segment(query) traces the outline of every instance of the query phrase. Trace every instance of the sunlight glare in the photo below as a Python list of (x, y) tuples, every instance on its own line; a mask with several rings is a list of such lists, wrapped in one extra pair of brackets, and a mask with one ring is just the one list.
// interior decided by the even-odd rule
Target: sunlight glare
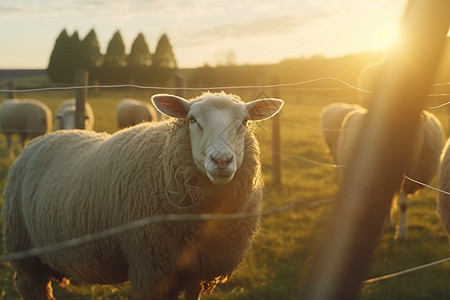
[(382, 49), (386, 49), (392, 47), (396, 42), (399, 36), (399, 34), (398, 29), (397, 29), (390, 25), (386, 24), (383, 24), (377, 29), (373, 47), (375, 50)]

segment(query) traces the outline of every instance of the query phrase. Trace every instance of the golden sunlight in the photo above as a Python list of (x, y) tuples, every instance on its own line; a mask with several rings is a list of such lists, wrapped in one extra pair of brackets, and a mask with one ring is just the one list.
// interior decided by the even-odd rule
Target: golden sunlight
[(389, 48), (394, 45), (397, 40), (399, 36), (399, 29), (392, 26), (392, 24), (384, 24), (380, 25), (376, 32), (375, 38), (373, 44), (373, 49), (376, 50), (381, 49), (385, 49)]

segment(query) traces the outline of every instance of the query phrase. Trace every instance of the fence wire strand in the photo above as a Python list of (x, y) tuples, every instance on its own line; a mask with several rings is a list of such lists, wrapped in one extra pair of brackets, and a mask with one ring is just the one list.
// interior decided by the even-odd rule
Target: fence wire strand
[[(134, 221), (96, 233), (89, 234), (51, 245), (33, 248), (27, 250), (6, 254), (4, 258), (0, 258), (0, 262), (19, 260), (34, 256), (45, 255), (109, 237), (156, 223), (163, 222), (198, 221), (213, 220), (228, 220), (266, 216), (281, 213), (293, 209), (296, 205), (301, 204), (308, 208), (315, 208), (333, 203), (336, 199), (330, 198), (309, 203), (296, 199), (285, 205), (260, 212), (248, 213), (220, 214), (173, 214), (153, 216)], [(325, 77), (300, 82), (263, 85), (226, 86), (206, 87), (173, 87), (147, 86), (132, 84), (106, 85), (73, 86), (59, 87), (48, 87), (17, 90), (5, 89), (0, 89), (0, 93), (9, 93), (13, 92), (18, 93), (47, 91), (68, 90), (103, 88), (130, 88), (173, 91), (183, 90), (194, 91), (219, 90), (244, 89), (267, 89), (285, 87), (294, 87), (322, 81), (335, 81), (357, 91), (369, 94), (373, 92), (352, 85), (345, 81), (337, 78)], [(390, 279), (444, 263), (450, 261), (450, 257), (412, 268), (366, 280), (362, 284), (370, 284)], [(337, 168), (342, 166), (329, 163), (320, 162), (294, 154), (281, 152), (276, 153), (282, 156), (297, 159), (319, 166), (326, 166)], [(450, 192), (442, 190), (414, 179), (405, 175), (406, 179), (441, 193), (450, 195)], [(445, 106), (450, 105), (450, 101), (438, 105), (426, 107), (429, 109), (437, 109)], [(443, 97), (450, 96), (450, 93), (441, 93), (437, 94), (429, 94), (428, 97)], [(313, 126), (299, 124), (299, 126), (311, 129), (324, 130)], [(444, 82), (431, 85), (434, 86), (449, 86), (450, 82)], [(335, 90), (340, 88), (314, 88), (314, 90), (326, 90), (331, 89)]]
[(386, 275), (381, 276), (363, 281), (363, 284), (370, 284), (394, 278), (417, 271), (434, 266), (445, 263), (450, 261), (450, 257), (448, 257), (437, 261), (422, 265), (408, 269)]
[(285, 87), (293, 87), (323, 81), (333, 81), (338, 82), (353, 89), (366, 93), (373, 93), (371, 92), (355, 86), (341, 79), (330, 77), (324, 77), (292, 83), (285, 83), (265, 85), (220, 86), (204, 87), (172, 87), (152, 86), (148, 86), (132, 84), (99, 85), (76, 86), (58, 87), (53, 87), (35, 88), (19, 90), (5, 89), (0, 90), (0, 93), (20, 92), (18, 93), (27, 92), (34, 92), (58, 90), (67, 90), (82, 89), (86, 88), (90, 89), (97, 88), (129, 88), (129, 87), (141, 89), (160, 90), (172, 90), (174, 91), (181, 90), (197, 91), (214, 90), (246, 89), (265, 89)]
[(37, 256), (49, 254), (91, 242), (110, 237), (149, 225), (156, 223), (165, 222), (195, 221), (216, 220), (234, 220), (238, 219), (259, 217), (282, 213), (291, 209), (297, 204), (301, 202), (299, 199), (295, 199), (285, 205), (270, 209), (265, 210), (261, 212), (246, 212), (226, 214), (213, 214), (209, 213), (197, 214), (171, 214), (152, 216), (144, 218), (114, 227), (95, 233), (85, 235), (47, 246), (33, 248), (17, 252), (7, 253), (3, 261), (9, 261), (20, 260), (34, 256)]
[[(47, 91), (70, 90), (87, 89), (110, 88), (134, 88), (148, 90), (154, 90), (177, 91), (183, 90), (190, 91), (202, 91), (225, 90), (250, 89), (267, 89), (293, 87), (300, 86), (323, 81), (332, 81), (337, 82), (351, 89), (367, 94), (371, 94), (374, 92), (353, 85), (341, 79), (333, 77), (320, 77), (322, 78), (317, 78), (298, 82), (262, 85), (247, 85), (225, 86), (197, 87), (175, 87), (153, 86), (149, 86), (133, 84), (113, 84), (107, 85), (103, 84), (91, 85), (66, 86), (44, 87), (40, 88), (18, 89), (0, 89), (0, 93), (15, 93), (38, 92)], [(440, 108), (445, 106), (450, 105), (450, 101), (434, 106), (429, 106), (425, 108), (431, 110)], [(429, 97), (446, 97), (450, 96), (450, 93), (437, 93), (426, 95)], [(308, 90), (315, 90), (319, 91), (328, 90), (338, 90), (342, 88), (328, 88), (320, 87), (318, 88), (311, 88)], [(431, 87), (446, 86), (450, 86), (450, 82), (434, 83)]]

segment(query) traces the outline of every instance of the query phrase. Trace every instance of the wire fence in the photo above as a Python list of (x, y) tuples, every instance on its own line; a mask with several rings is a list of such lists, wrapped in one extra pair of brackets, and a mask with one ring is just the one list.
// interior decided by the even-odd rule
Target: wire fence
[[(202, 221), (207, 220), (229, 220), (247, 218), (262, 217), (286, 212), (294, 209), (300, 205), (312, 209), (334, 203), (334, 198), (320, 200), (312, 202), (307, 202), (296, 198), (284, 205), (264, 210), (262, 212), (246, 213), (222, 214), (173, 214), (153, 216), (137, 220), (99, 232), (85, 235), (71, 239), (55, 244), (42, 247), (32, 248), (24, 251), (9, 253), (4, 257), (0, 258), (0, 262), (19, 260), (34, 256), (49, 254), (80, 245), (124, 233), (129, 231), (160, 222)], [(134, 88), (141, 89), (174, 91), (183, 90), (195, 91), (218, 90), (245, 89), (264, 89), (294, 87), (298, 87), (312, 83), (324, 81), (334, 81), (340, 83), (347, 88), (360, 92), (369, 94), (373, 91), (368, 91), (355, 86), (337, 78), (331, 78), (325, 77), (300, 82), (263, 85), (227, 86), (205, 87), (175, 87), (145, 86), (132, 84), (112, 85), (94, 85), (82, 86), (48, 87), (16, 90), (6, 89), (0, 89), (0, 93), (15, 93), (69, 90), (104, 88)], [(370, 284), (397, 277), (414, 272), (450, 261), (450, 257), (412, 268), (389, 274), (366, 280), (362, 284)], [(300, 160), (318, 166), (322, 166), (334, 168), (339, 168), (343, 166), (326, 162), (322, 162), (292, 153), (280, 152), (275, 152), (282, 157)], [(318, 131), (339, 131), (339, 129), (324, 129), (305, 124), (281, 121), (281, 123)], [(450, 191), (445, 191), (419, 181), (406, 175), (405, 179), (416, 183), (440, 193), (450, 195)], [(428, 109), (438, 109), (450, 105), (450, 100), (438, 105), (426, 107)], [(428, 97), (445, 97), (450, 96), (450, 93), (441, 93), (437, 94), (429, 94)], [(342, 88), (308, 88), (307, 90), (338, 90)], [(450, 86), (450, 82), (436, 83), (432, 86)], [(267, 149), (264, 151), (271, 151)]]
[[(212, 90), (251, 89), (264, 89), (279, 88), (296, 87), (314, 83), (327, 81), (339, 83), (348, 88), (365, 93), (372, 94), (373, 92), (356, 86), (338, 78), (332, 77), (321, 77), (314, 79), (301, 81), (297, 82), (261, 85), (246, 85), (224, 86), (191, 87), (176, 87), (156, 86), (152, 86), (132, 84), (100, 84), (88, 85), (66, 86), (58, 86), (34, 88), (22, 89), (0, 89), (0, 93), (9, 93), (14, 92), (18, 93), (50, 91), (65, 90), (91, 89), (102, 88), (100, 89), (111, 88), (130, 88), (154, 90), (168, 90), (175, 91), (179, 90), (200, 91)], [(329, 91), (340, 90), (343, 88), (335, 87), (311, 87), (302, 90), (311, 91)], [(428, 94), (429, 97), (433, 97), (450, 96), (450, 93), (438, 93), (434, 94)], [(442, 82), (431, 85), (431, 87), (450, 86), (450, 82)], [(446, 103), (441, 105), (444, 106), (449, 103)]]
[[(367, 91), (340, 79), (332, 77), (323, 77), (309, 80), (291, 83), (286, 83), (263, 85), (248, 85), (226, 86), (195, 87), (172, 87), (154, 86), (150, 86), (131, 84), (102, 85), (87, 85), (56, 87), (48, 87), (25, 89), (18, 90), (10, 89), (4, 89), (0, 90), (0, 93), (21, 92), (35, 92), (61, 90), (69, 90), (101, 88), (126, 88), (128, 87), (140, 89), (159, 90), (170, 90), (174, 91), (181, 90), (197, 91), (214, 90), (248, 89), (262, 89), (294, 87), (318, 82), (329, 81), (334, 81), (342, 84), (352, 89), (367, 93), (372, 93), (371, 91)], [(313, 89), (327, 90), (331, 88), (315, 88)], [(442, 85), (446, 85), (443, 82)]]

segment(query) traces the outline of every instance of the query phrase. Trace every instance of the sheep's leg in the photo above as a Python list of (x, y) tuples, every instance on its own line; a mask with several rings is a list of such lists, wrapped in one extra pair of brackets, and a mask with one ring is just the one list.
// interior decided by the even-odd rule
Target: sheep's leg
[(20, 134), (19, 137), (20, 142), (21, 146), (22, 146), (21, 151), (25, 148), (26, 142), (27, 134)]
[(143, 299), (150, 300), (174, 300), (178, 299), (179, 290), (175, 289), (175, 276), (169, 272), (156, 267), (149, 263), (145, 263), (143, 258), (142, 260), (136, 264), (130, 264), (128, 275), (131, 283), (136, 291)]
[(184, 299), (187, 300), (196, 300), (200, 299), (200, 295), (202, 288), (202, 286), (200, 282), (198, 281), (191, 281), (187, 286), (185, 290)]
[(408, 205), (408, 198), (404, 191), (402, 190), (399, 195), (397, 199), (397, 203), (400, 215), (399, 216), (399, 224), (397, 229), (396, 238), (399, 239), (406, 239), (407, 237), (407, 223), (406, 216)]
[(51, 284), (51, 280), (49, 274), (44, 270), (40, 262), (37, 258), (32, 258), (26, 260), (15, 265), (16, 269), (14, 276), (14, 281), (17, 289), (23, 299), (50, 300), (56, 300), (53, 296), (53, 292)]

